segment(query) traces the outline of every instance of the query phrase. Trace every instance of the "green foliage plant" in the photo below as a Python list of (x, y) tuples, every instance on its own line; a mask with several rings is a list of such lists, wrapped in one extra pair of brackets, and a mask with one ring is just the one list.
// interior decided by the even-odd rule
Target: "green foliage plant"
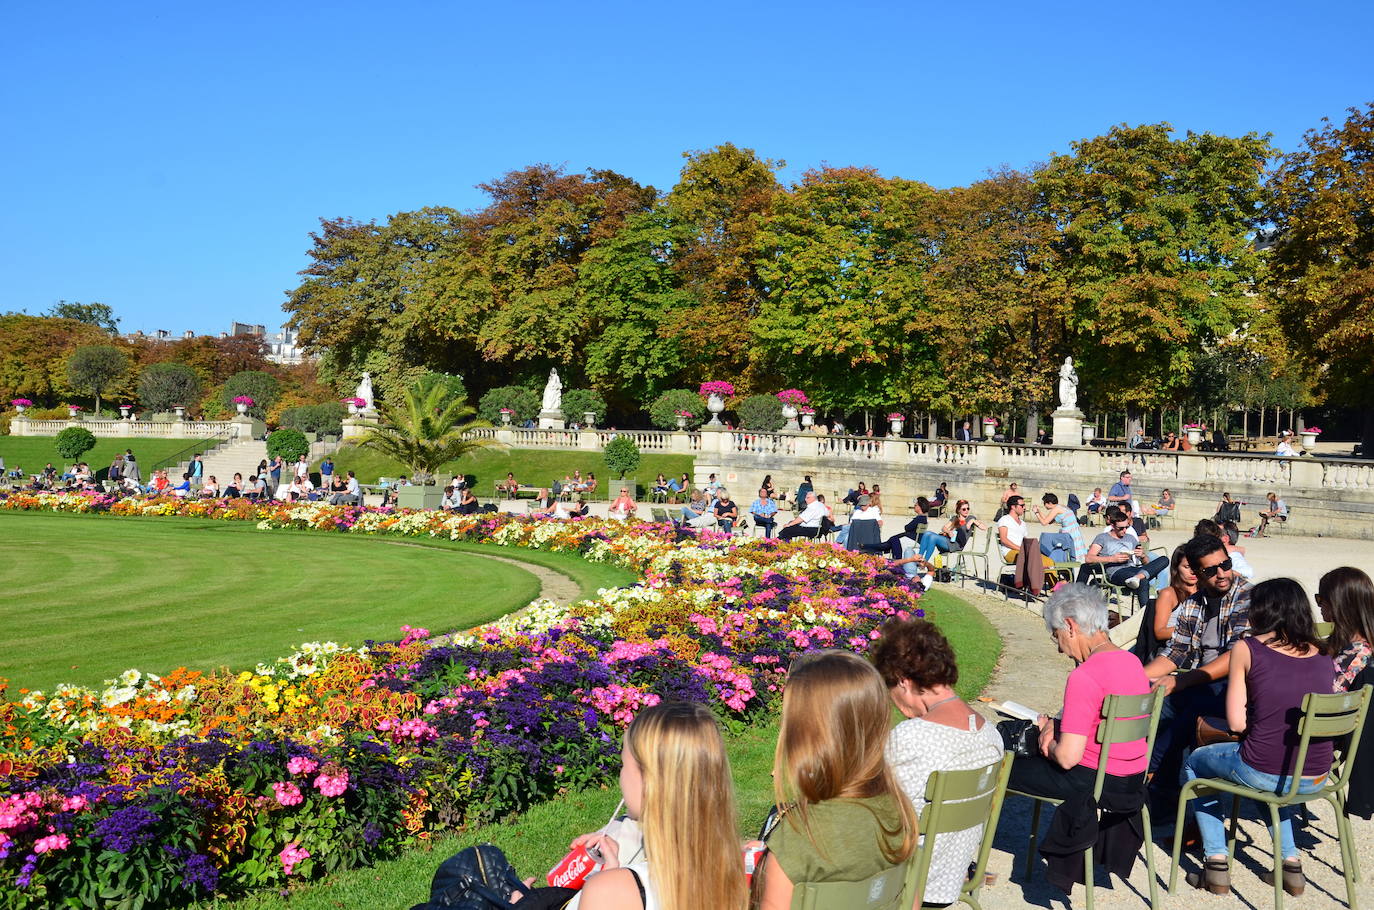
[(226, 381), (220, 396), (227, 409), (234, 410), (234, 397), (247, 396), (252, 398), (254, 402), (247, 410), (248, 415), (264, 420), (266, 412), (278, 398), (281, 389), (280, 382), (270, 374), (257, 370), (246, 370), (235, 374)]
[(309, 453), (310, 445), (303, 433), (299, 430), (288, 428), (279, 428), (267, 436), (266, 446), (269, 457), (274, 458), (279, 455), (288, 462), (292, 462)]
[(491, 438), (467, 438), (467, 431), (491, 426), (490, 422), (474, 418), (475, 412), (465, 400), (450, 398), (444, 385), (422, 381), (408, 388), (401, 403), (379, 405), (383, 424), (370, 430), (360, 439), (360, 444), (403, 463), (421, 482), (429, 480), (442, 465), (479, 449), (498, 444)]
[(144, 407), (157, 412), (167, 412), (177, 405), (189, 406), (198, 400), (201, 394), (201, 382), (195, 371), (185, 364), (169, 362), (150, 364), (140, 374), (138, 389), (139, 398)]
[(697, 393), (684, 389), (668, 390), (658, 396), (648, 407), (651, 424), (659, 429), (677, 429), (677, 411), (686, 411), (695, 415), (687, 420), (687, 429), (695, 429), (701, 426), (707, 414), (703, 400)]
[(639, 448), (632, 438), (626, 435), (617, 435), (604, 448), (603, 455), (607, 468), (616, 475), (618, 479), (622, 479), (637, 468), (641, 459)]
[(96, 413), (100, 412), (100, 401), (102, 392), (113, 384), (129, 367), (128, 358), (122, 351), (111, 345), (90, 345), (77, 348), (68, 359), (67, 368), (68, 383), (75, 391), (89, 393), (94, 396)]
[(435, 371), (425, 372), (419, 380), (428, 385), (441, 385), (446, 391), (448, 398), (466, 401), (468, 396), (466, 386), (461, 376), (454, 374)]
[(736, 407), (740, 426), (745, 429), (767, 432), (776, 432), (784, 426), (785, 420), (781, 412), (781, 404), (775, 395), (755, 394), (744, 398)]
[(336, 435), (342, 433), (342, 422), (347, 413), (344, 405), (338, 401), (319, 404), (298, 406), (284, 409), (280, 417), (281, 426), (306, 433), (329, 434)]
[(606, 414), (606, 402), (601, 393), (593, 389), (573, 389), (564, 393), (562, 398), (561, 409), (566, 417), (570, 420), (581, 421), (583, 413), (592, 412), (599, 420), (604, 421)]
[(65, 459), (75, 461), (96, 445), (96, 438), (92, 432), (82, 427), (68, 427), (60, 432), (55, 438), (54, 446), (59, 454)]
[(500, 421), (500, 412), (502, 408), (510, 408), (514, 413), (511, 419), (517, 423), (536, 417), (539, 413), (541, 402), (539, 397), (530, 389), (519, 386), (505, 386), (491, 389), (479, 401), (478, 411), (479, 417), (490, 425), (494, 425)]

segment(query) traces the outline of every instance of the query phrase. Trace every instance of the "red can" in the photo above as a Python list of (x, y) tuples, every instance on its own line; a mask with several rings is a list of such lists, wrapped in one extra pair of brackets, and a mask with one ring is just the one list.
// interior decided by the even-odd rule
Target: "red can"
[(576, 889), (580, 889), (589, 875), (600, 867), (600, 858), (583, 846), (578, 844), (548, 873), (546, 879), (549, 886)]

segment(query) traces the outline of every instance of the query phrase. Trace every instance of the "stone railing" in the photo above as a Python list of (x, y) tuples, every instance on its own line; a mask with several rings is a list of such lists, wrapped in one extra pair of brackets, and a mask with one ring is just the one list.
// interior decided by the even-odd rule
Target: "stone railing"
[(251, 421), (171, 421), (165, 422), (97, 419), (33, 420), (18, 416), (11, 420), (11, 436), (55, 436), (65, 429), (75, 426), (85, 428), (98, 438), (231, 438), (244, 433), (244, 426), (251, 427)]

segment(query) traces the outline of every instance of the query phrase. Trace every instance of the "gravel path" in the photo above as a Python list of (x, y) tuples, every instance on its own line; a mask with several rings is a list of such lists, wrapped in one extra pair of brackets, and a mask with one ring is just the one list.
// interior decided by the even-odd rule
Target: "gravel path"
[[(1073, 664), (1051, 644), (1038, 611), (980, 592), (971, 585), (964, 589), (952, 584), (940, 588), (975, 605), (992, 623), (1003, 639), (1003, 652), (986, 695), (998, 701), (1009, 699), (1053, 713), (1061, 707), (1064, 681)], [(987, 910), (1030, 906), (1070, 907), (1066, 895), (1045, 882), (1043, 863), (1037, 860), (1032, 878), (1028, 883), (1021, 872), (1026, 854), (1031, 801), (1016, 796), (1008, 799), (1002, 814), (988, 869), (997, 876), (995, 884), (981, 889), (979, 900)], [(1164, 890), (1168, 877), (1171, 842), (1154, 847), (1157, 873), (1161, 876), (1161, 908), (1232, 907), (1267, 908), (1273, 905), (1273, 889), (1259, 880), (1256, 872), (1269, 867), (1271, 842), (1265, 825), (1242, 818), (1231, 896), (1217, 896), (1187, 887), (1180, 871), (1178, 892), (1171, 895)], [(1286, 897), (1286, 905), (1324, 908), (1346, 905), (1333, 814), (1327, 803), (1310, 803), (1311, 820), (1297, 829), (1298, 844), (1303, 853), (1308, 888), (1301, 898)], [(1106, 908), (1148, 906), (1147, 866), (1139, 861), (1128, 883), (1098, 872), (1095, 906)], [(1374, 821), (1351, 819), (1364, 880), (1357, 888), (1357, 898), (1369, 907), (1374, 897)], [(1085, 903), (1082, 889), (1073, 894), (1078, 907)], [(1195, 863), (1184, 855), (1183, 870), (1195, 868)], [(1043, 812), (1042, 826), (1050, 813)]]

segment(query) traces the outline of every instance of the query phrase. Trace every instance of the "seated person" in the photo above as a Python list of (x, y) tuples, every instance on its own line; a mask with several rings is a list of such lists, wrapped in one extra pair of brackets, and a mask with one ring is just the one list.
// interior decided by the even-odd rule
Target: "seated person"
[(243, 481), (241, 473), (236, 472), (233, 476), (230, 484), (224, 490), (224, 497), (231, 499), (240, 497), (242, 493)]
[(728, 491), (723, 487), (718, 487), (716, 491), (716, 497), (712, 507), (715, 516), (720, 530), (727, 534), (731, 534), (735, 523), (739, 518), (738, 507), (729, 497)]
[(970, 503), (966, 500), (958, 500), (955, 506), (953, 514), (938, 533), (934, 531), (922, 532), (919, 539), (919, 552), (924, 560), (929, 561), (933, 558), (935, 551), (951, 552), (965, 548), (973, 528), (987, 530), (988, 526), (972, 515)]
[(446, 511), (454, 511), (458, 508), (459, 499), (458, 494), (451, 483), (444, 488), (440, 506), (441, 510)]
[(42, 478), (50, 485), (58, 478), (58, 471), (52, 463), (48, 462), (42, 470), (41, 473)]
[(1283, 430), (1280, 434), (1279, 441), (1276, 448), (1275, 455), (1281, 457), (1295, 457), (1299, 454), (1292, 444), (1293, 433), (1289, 430)]
[(513, 499), (517, 496), (519, 489), (519, 485), (512, 471), (508, 472), (505, 479), (497, 484), (497, 492)]
[(814, 491), (808, 491), (805, 497), (805, 504), (801, 512), (784, 526), (778, 537), (782, 540), (791, 540), (801, 536), (817, 540), (822, 532), (823, 522), (829, 518), (829, 510)]
[(589, 496), (595, 494), (598, 488), (598, 482), (595, 476), (594, 472), (589, 471), (584, 481), (584, 492)]
[[(978, 769), (1001, 759), (1005, 749), (997, 727), (978, 714), (952, 690), (959, 674), (954, 651), (937, 626), (923, 619), (893, 620), (886, 623), (871, 651), (871, 659), (885, 682), (892, 702), (906, 718), (888, 733), (885, 755), (899, 786), (919, 812), (924, 808), (927, 781), (933, 772)], [(943, 904), (956, 902), (981, 844), (983, 827), (939, 834), (921, 903)]]
[(289, 485), (285, 488), (286, 492), (286, 498), (291, 501), (307, 501), (314, 491), (313, 483), (307, 478), (302, 478), (294, 475)]
[(480, 504), (471, 489), (464, 488), (460, 494), (456, 510), (461, 514), (468, 515), (474, 514), (479, 510)]
[(1374, 637), (1374, 581), (1361, 569), (1345, 566), (1326, 572), (1319, 580), (1316, 602), (1323, 622), (1333, 623), (1327, 649), (1335, 662), (1336, 678), (1333, 691), (1350, 691), (1355, 680), (1369, 664)]
[(1133, 651), (1143, 661), (1147, 661), (1163, 651), (1172, 637), (1180, 605), (1197, 591), (1197, 580), (1184, 556), (1184, 547), (1178, 546), (1171, 557), (1170, 582), (1159, 590), (1156, 600), (1147, 606)]
[(396, 484), (391, 484), (384, 487), (381, 508), (393, 508), (397, 505), (398, 489)]
[(949, 494), (946, 482), (941, 482), (936, 489), (930, 499), (930, 504), (932, 509), (938, 509), (944, 506), (948, 500)]
[(265, 501), (269, 499), (270, 497), (266, 476), (260, 475), (251, 476), (249, 480), (250, 489), (247, 496), (254, 501)]
[(608, 510), (608, 518), (616, 520), (627, 520), (633, 517), (638, 506), (631, 496), (628, 486), (620, 488), (618, 497), (612, 502)]
[(1147, 507), (1153, 516), (1167, 515), (1173, 513), (1176, 507), (1176, 501), (1174, 496), (1168, 488), (1164, 488), (1161, 493), (1156, 503)]
[(900, 559), (903, 545), (901, 540), (904, 536), (917, 544), (929, 524), (930, 502), (925, 496), (919, 496), (913, 506), (914, 517), (908, 521), (901, 532), (888, 538), (884, 543), (893, 559)]
[(1208, 519), (1202, 519), (1197, 522), (1194, 528), (1194, 536), (1207, 535), (1219, 538), (1223, 543), (1232, 562), (1232, 568), (1235, 574), (1248, 581), (1254, 578), (1255, 570), (1246, 557), (1244, 548), (1236, 544), (1239, 534), (1234, 522), (1226, 522), (1224, 526)]
[(219, 487), (217, 479), (214, 475), (210, 475), (207, 480), (202, 486), (199, 494), (201, 499), (209, 499), (218, 498), (220, 494)]
[(551, 517), (553, 513), (554, 507), (558, 501), (548, 488), (541, 488), (532, 506), (532, 514), (536, 517)]
[(191, 476), (188, 472), (182, 474), (182, 481), (178, 484), (165, 487), (164, 493), (175, 496), (179, 498), (184, 498), (190, 495), (191, 489)]
[[(1101, 565), (1106, 577), (1112, 584), (1125, 586), (1135, 592), (1139, 608), (1144, 609), (1149, 598), (1149, 582), (1169, 567), (1169, 557), (1161, 556), (1149, 561), (1145, 549), (1135, 535), (1125, 511), (1119, 506), (1110, 506), (1106, 512), (1107, 529), (1095, 537), (1084, 558), (1084, 563)], [(1087, 579), (1087, 566), (1080, 573), (1080, 580)]]
[(663, 473), (659, 473), (655, 479), (651, 489), (651, 499), (656, 502), (666, 501), (669, 493), (670, 492), (667, 479)]
[(765, 539), (771, 538), (777, 521), (778, 504), (774, 501), (770, 492), (766, 487), (761, 487), (757, 497), (750, 507), (750, 513), (756, 525), (763, 529)]
[(868, 491), (865, 483), (861, 481), (858, 485), (857, 489), (850, 489), (846, 494), (841, 501), (853, 507), (857, 505), (859, 497), (868, 495)]
[(329, 505), (343, 505), (352, 504), (346, 480), (342, 474), (334, 473), (327, 488)]
[(714, 512), (711, 508), (706, 496), (699, 490), (692, 490), (682, 508), (680, 515), (680, 521), (692, 527), (713, 527), (716, 522)]
[(1268, 506), (1267, 510), (1259, 512), (1260, 524), (1255, 534), (1256, 537), (1264, 537), (1268, 524), (1271, 520), (1286, 521), (1288, 516), (1288, 508), (1283, 500), (1279, 498), (1275, 492), (1267, 493)]
[[(1004, 563), (1010, 565), (1015, 563), (1027, 535), (1027, 526), (1024, 520), (1025, 506), (1024, 497), (1018, 494), (1009, 495), (1006, 501), (1007, 513), (998, 520), (996, 525), (1000, 555)], [(1050, 557), (1037, 553), (1045, 570), (1052, 570), (1054, 564)]]
[(841, 546), (847, 546), (853, 522), (858, 521), (878, 521), (881, 528), (881, 511), (872, 505), (871, 496), (866, 493), (858, 497), (855, 503), (855, 510), (851, 513), (849, 522), (840, 528), (835, 541)]
[(1093, 491), (1088, 501), (1086, 508), (1089, 515), (1095, 515), (1105, 508), (1107, 504), (1105, 496), (1101, 488), (1097, 486)]
[(568, 518), (585, 518), (589, 513), (589, 505), (583, 496), (579, 495), (566, 509)]

